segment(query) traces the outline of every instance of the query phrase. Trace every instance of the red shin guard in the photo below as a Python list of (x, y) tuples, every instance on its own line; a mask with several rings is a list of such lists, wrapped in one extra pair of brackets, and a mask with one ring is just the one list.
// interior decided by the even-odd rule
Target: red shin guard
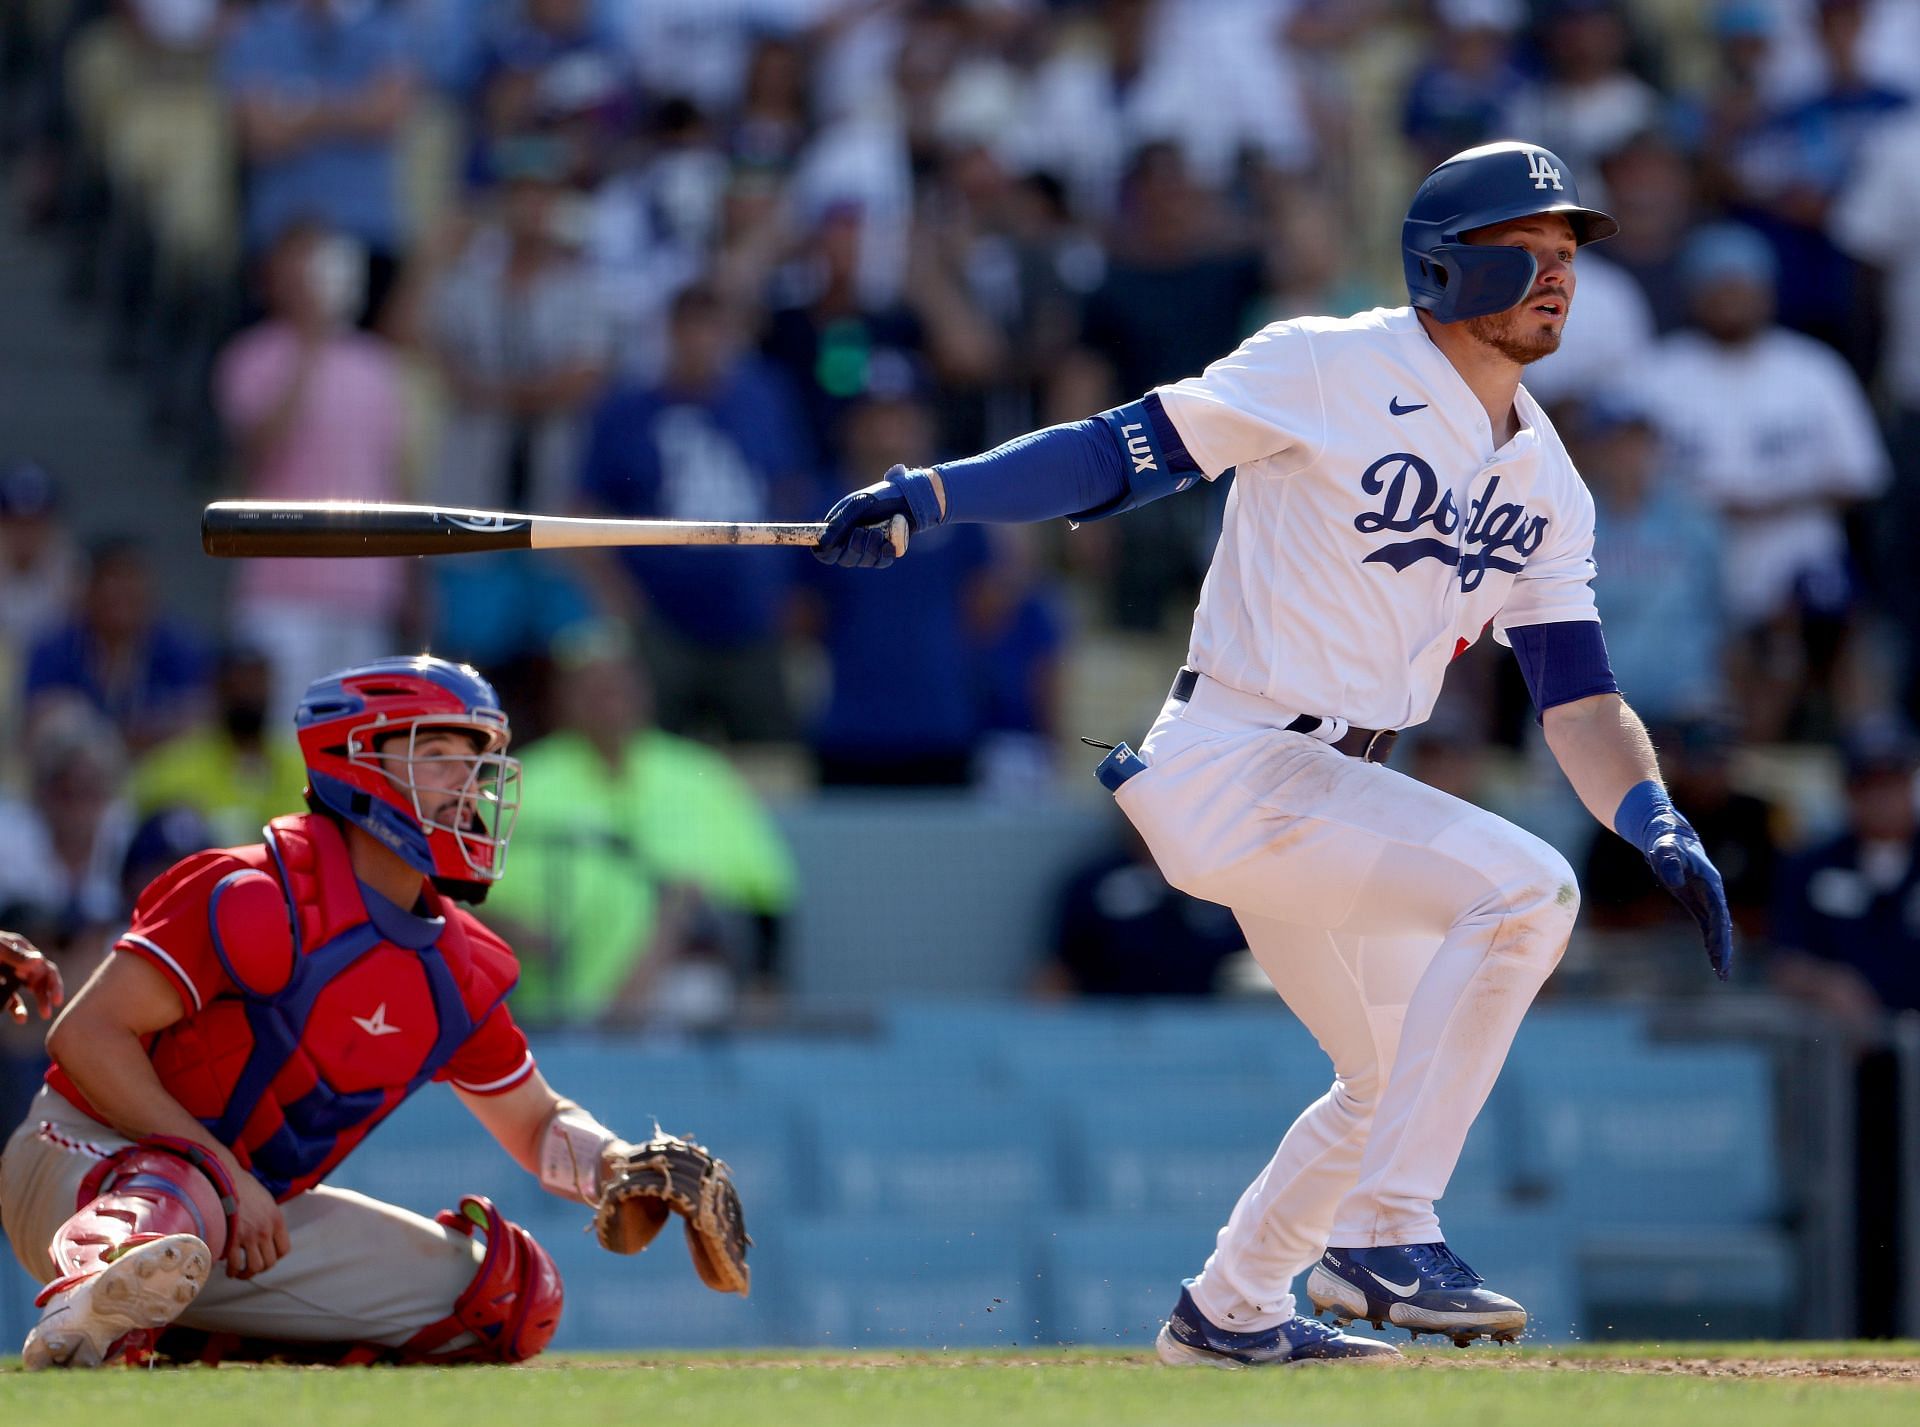
[(130, 1248), (173, 1234), (191, 1234), (205, 1242), (216, 1263), (224, 1253), (236, 1201), (233, 1183), (218, 1160), (198, 1145), (169, 1137), (153, 1137), (114, 1155), (95, 1168), (81, 1184), (78, 1211), (57, 1230), (48, 1251), (60, 1273), (35, 1299), (42, 1306), (55, 1294), (95, 1274)]

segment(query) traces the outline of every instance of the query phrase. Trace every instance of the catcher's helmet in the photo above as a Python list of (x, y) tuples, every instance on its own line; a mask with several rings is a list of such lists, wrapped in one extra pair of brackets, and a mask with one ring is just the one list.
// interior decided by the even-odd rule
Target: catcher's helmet
[[(295, 719), (312, 802), (366, 831), (448, 892), (470, 896), (502, 875), (507, 844), (519, 804), (519, 762), (505, 755), (510, 736), (507, 717), (491, 684), (473, 668), (425, 654), (376, 660), (315, 680), (306, 690)], [(424, 731), (455, 730), (476, 739), (472, 754), (424, 755), (415, 752)], [(434, 764), (450, 764), (459, 775), (421, 783), (421, 771)], [(423, 794), (438, 804), (450, 792), (454, 805), (431, 812), (422, 802)], [(390, 736), (402, 738), (403, 745), (374, 748)]]
[(1618, 223), (1605, 213), (1582, 206), (1569, 167), (1553, 153), (1537, 145), (1510, 141), (1484, 145), (1458, 153), (1434, 169), (1417, 189), (1403, 226), (1403, 259), (1411, 303), (1432, 312), (1438, 321), (1450, 323), (1504, 311), (1523, 301), (1533, 286), (1537, 266), (1531, 254), (1515, 247), (1471, 245), (1460, 241), (1465, 232), (1517, 218), (1552, 213), (1566, 217), (1580, 246), (1609, 237), (1618, 231)]

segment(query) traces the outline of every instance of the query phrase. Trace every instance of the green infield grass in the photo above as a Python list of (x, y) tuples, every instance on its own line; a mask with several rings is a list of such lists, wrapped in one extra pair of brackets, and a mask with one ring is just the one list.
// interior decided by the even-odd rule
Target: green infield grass
[(1235, 1427), (1239, 1424), (1470, 1424), (1474, 1427), (1557, 1427), (1603, 1423), (1637, 1427), (1769, 1427), (1777, 1423), (1920, 1424), (1920, 1344), (1844, 1343), (1690, 1344), (1516, 1349), (1415, 1349), (1403, 1367), (1376, 1369), (1325, 1367), (1245, 1373), (1162, 1369), (1144, 1353), (1092, 1350), (927, 1353), (839, 1352), (556, 1356), (517, 1368), (413, 1369), (201, 1368), (24, 1374), (13, 1359), (0, 1368), (0, 1424), (36, 1427), (126, 1420), (165, 1427), (539, 1427), (554, 1423), (702, 1427), (1005, 1427), (1015, 1424), (1088, 1424), (1092, 1427)]

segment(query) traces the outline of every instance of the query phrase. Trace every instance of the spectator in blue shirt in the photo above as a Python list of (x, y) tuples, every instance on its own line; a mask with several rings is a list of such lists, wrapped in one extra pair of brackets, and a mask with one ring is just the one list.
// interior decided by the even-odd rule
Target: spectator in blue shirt
[(797, 259), (776, 275), (773, 285), (774, 309), (766, 319), (761, 348), (768, 359), (784, 371), (798, 393), (817, 447), (833, 451), (846, 410), (876, 383), (894, 382), (925, 361), (930, 338), (919, 316), (906, 302), (870, 302), (861, 291), (860, 262), (864, 215), (859, 203), (847, 199), (825, 205)]
[[(970, 782), (982, 723), (981, 696), (972, 658), (990, 551), (983, 528), (976, 525), (939, 526), (913, 538), (911, 557), (895, 567), (902, 579), (882, 582), (854, 578), (859, 572), (806, 563), (815, 596), (810, 608), (831, 669), (827, 704), (809, 731), (821, 781), (826, 786), (963, 786)], [(864, 483), (864, 473), (898, 461), (921, 466), (934, 459), (933, 415), (917, 393), (871, 393), (851, 406), (842, 421), (845, 467), (842, 490)]]
[(249, 253), (263, 252), (284, 228), (299, 220), (316, 220), (359, 241), (368, 252), (367, 310), (374, 312), (391, 282), (403, 240), (396, 143), (414, 101), (408, 34), (402, 20), (374, 0), (269, 0), (238, 25), (222, 59), (222, 84), (233, 101), (245, 169), (244, 242)]
[(1432, 168), (1453, 154), (1500, 136), (1506, 109), (1524, 82), (1513, 61), (1513, 35), (1525, 18), (1520, 0), (1438, 0), (1434, 7), (1438, 27), (1433, 60), (1417, 71), (1409, 85), (1402, 113), (1402, 132), (1414, 148), (1422, 171)]
[[(671, 306), (667, 368), (658, 385), (617, 389), (602, 401), (592, 420), (583, 471), (583, 494), (588, 505), (614, 516), (747, 522), (805, 518), (815, 507), (804, 423), (781, 376), (744, 349), (738, 316), (713, 288), (697, 284), (682, 291)], [(601, 581), (615, 605), (643, 622), (660, 726), (677, 734), (777, 742), (793, 732), (779, 643), (787, 598), (801, 561), (790, 550), (654, 548), (619, 552), (627, 580)]]
[(210, 659), (199, 639), (158, 613), (160, 600), (140, 547), (132, 540), (112, 540), (95, 547), (75, 618), (39, 639), (27, 658), (23, 700), (30, 724), (41, 707), (75, 695), (113, 722), (130, 751), (139, 752), (187, 728), (211, 710)]
[(1828, 342), (1847, 356), (1863, 379), (1871, 375), (1872, 329), (1871, 294), (1860, 278), (1859, 266), (1827, 236), (1827, 217), (1868, 140), (1892, 116), (1909, 106), (1907, 96), (1872, 81), (1860, 70), (1858, 41), (1865, 18), (1863, 0), (1819, 0), (1819, 35), (1829, 77), (1824, 91), (1769, 118), (1734, 151), (1734, 214), (1766, 234), (1780, 259), (1779, 316), (1782, 323)]
[(470, 134), (474, 146), (469, 158), (469, 176), (478, 187), (495, 181), (491, 158), (501, 141), (537, 133), (559, 141), (565, 149), (564, 179), (581, 184), (599, 176), (606, 152), (635, 115), (634, 81), (628, 62), (605, 25), (597, 20), (592, 0), (523, 0), (513, 14), (494, 26), (481, 47), (479, 77)]
[(1040, 997), (1205, 997), (1222, 992), (1222, 968), (1237, 957), (1246, 959), (1246, 938), (1229, 909), (1169, 887), (1134, 826), (1119, 818), (1116, 844), (1074, 870), (1058, 891), (1054, 911), (1053, 956), (1041, 967), (1034, 990)]
[(975, 781), (987, 788), (1021, 797), (1047, 793), (1056, 772), (1063, 654), (1069, 633), (1065, 594), (1038, 557), (1035, 526), (988, 526), (995, 557), (994, 579), (980, 582), (973, 610), (973, 642), (982, 739), (975, 766)]
[(1627, 394), (1612, 394), (1596, 398), (1573, 425), (1581, 465), (1595, 500), (1595, 562), (1607, 575), (1599, 594), (1611, 663), (1652, 723), (1670, 723), (1719, 711), (1727, 695), (1721, 653), (1729, 634), (1721, 597), (1721, 534), (1718, 516), (1695, 499), (1664, 465), (1660, 438), (1647, 411)]
[(1884, 1013), (1920, 1010), (1920, 827), (1915, 814), (1915, 773), (1920, 770), (1920, 750), (1904, 731), (1878, 727), (1856, 731), (1843, 742), (1847, 823), (1839, 834), (1806, 850), (1787, 864), (1776, 883), (1774, 979), (1783, 992), (1872, 1034)]

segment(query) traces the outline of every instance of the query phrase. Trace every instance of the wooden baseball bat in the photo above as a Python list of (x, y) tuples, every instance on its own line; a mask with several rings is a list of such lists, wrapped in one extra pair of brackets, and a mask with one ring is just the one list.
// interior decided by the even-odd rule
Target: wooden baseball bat
[[(453, 554), (492, 550), (638, 546), (814, 546), (825, 527), (821, 524), (713, 522), (565, 517), (428, 506), (345, 502), (222, 501), (207, 505), (201, 520), (204, 552), (217, 557), (355, 557)], [(895, 515), (887, 529), (896, 557), (906, 552), (908, 529), (905, 517)]]

